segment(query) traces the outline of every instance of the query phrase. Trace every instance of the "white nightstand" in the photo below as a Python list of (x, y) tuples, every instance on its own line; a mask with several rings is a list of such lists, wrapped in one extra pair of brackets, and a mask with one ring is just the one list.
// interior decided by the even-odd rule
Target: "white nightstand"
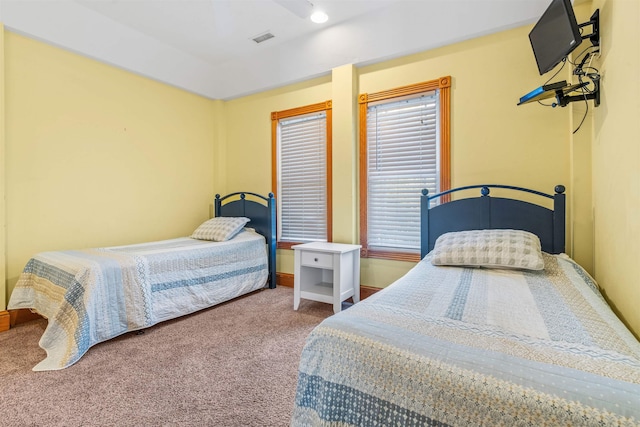
[(360, 253), (361, 245), (320, 242), (313, 242), (293, 246), (295, 266), (294, 277), (294, 310), (298, 309), (301, 298), (333, 304), (334, 313), (338, 313), (341, 309), (341, 302), (352, 296), (354, 303), (359, 302), (360, 292)]

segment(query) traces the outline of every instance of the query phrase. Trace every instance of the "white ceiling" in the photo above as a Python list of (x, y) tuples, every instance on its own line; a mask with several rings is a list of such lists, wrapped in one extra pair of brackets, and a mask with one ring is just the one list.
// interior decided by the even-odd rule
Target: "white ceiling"
[[(231, 99), (327, 74), (334, 68), (346, 64), (365, 65), (438, 47), (494, 32), (535, 22), (551, 0), (312, 0), (313, 5), (329, 14), (329, 21), (324, 24), (314, 24), (304, 16), (310, 7), (308, 0), (0, 0), (0, 20), (8, 30), (35, 38), (212, 99)], [(275, 37), (257, 45), (252, 38), (270, 31)]]

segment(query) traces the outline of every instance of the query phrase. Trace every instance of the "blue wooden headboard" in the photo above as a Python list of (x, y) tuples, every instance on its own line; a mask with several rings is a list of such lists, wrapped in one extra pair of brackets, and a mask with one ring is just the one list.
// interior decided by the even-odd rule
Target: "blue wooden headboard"
[[(274, 195), (270, 192), (267, 197), (255, 193), (247, 192), (235, 192), (222, 197), (216, 193), (214, 204), (215, 212), (216, 217), (222, 216), (227, 217), (247, 217), (251, 220), (246, 226), (252, 228), (265, 237), (268, 248), (269, 288), (276, 288), (276, 205)], [(248, 196), (254, 200), (247, 199)]]
[[(556, 185), (554, 195), (548, 194), (525, 188), (502, 185), (489, 184), (460, 187), (429, 196), (427, 190), (422, 190), (421, 203), (421, 258), (433, 249), (437, 237), (447, 232), (481, 229), (520, 229), (536, 234), (540, 239), (543, 252), (557, 254), (565, 251), (565, 186)], [(490, 196), (490, 188), (498, 188), (524, 192), (547, 198), (553, 199), (553, 210), (542, 206), (520, 200), (495, 197)], [(430, 208), (430, 201), (445, 195), (477, 188), (481, 188), (481, 196), (453, 200)]]

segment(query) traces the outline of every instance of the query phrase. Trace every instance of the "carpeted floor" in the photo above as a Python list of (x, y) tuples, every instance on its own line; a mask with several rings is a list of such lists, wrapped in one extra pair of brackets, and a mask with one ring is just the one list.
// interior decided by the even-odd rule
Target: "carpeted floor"
[(151, 327), (142, 334), (127, 334), (93, 347), (75, 365), (60, 371), (34, 372), (30, 369), (46, 355), (37, 343), (46, 325), (46, 320), (25, 323), (0, 334), (0, 425), (6, 426), (284, 426), (289, 424), (294, 399), (299, 357), (306, 337), (313, 327), (332, 314), (332, 305), (303, 300), (298, 311), (293, 310), (293, 289), (285, 287), (257, 292), (228, 303)]

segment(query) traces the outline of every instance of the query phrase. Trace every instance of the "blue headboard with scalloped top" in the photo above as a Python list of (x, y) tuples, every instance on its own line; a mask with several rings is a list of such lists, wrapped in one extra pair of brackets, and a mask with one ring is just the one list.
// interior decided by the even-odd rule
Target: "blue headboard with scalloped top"
[[(565, 187), (561, 185), (555, 186), (555, 194), (551, 195), (526, 188), (503, 185), (489, 184), (460, 187), (429, 196), (427, 189), (422, 191), (421, 202), (421, 258), (433, 249), (436, 239), (441, 235), (447, 232), (482, 229), (516, 229), (528, 231), (537, 235), (540, 239), (543, 252), (557, 254), (565, 251)], [(553, 209), (520, 200), (490, 196), (490, 188), (497, 188), (529, 193), (542, 197), (553, 199)], [(478, 197), (460, 198), (430, 207), (431, 201), (450, 194), (473, 189), (480, 189), (482, 194)]]

